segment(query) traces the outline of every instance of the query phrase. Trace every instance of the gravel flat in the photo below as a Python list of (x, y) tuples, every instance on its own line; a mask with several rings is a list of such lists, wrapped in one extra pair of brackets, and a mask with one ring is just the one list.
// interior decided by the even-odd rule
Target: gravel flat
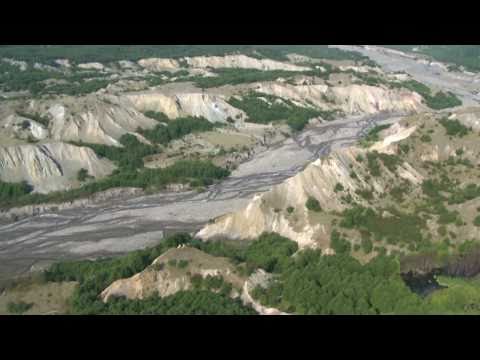
[(205, 192), (199, 193), (194, 191), (158, 194), (127, 199), (117, 199), (92, 207), (78, 208), (43, 214), (0, 226), (0, 279), (24, 273), (31, 270), (39, 269), (53, 262), (66, 259), (79, 259), (120, 254), (157, 244), (166, 233), (177, 231), (196, 231), (211, 219), (226, 213), (238, 210), (247, 204), (255, 193), (266, 191), (302, 170), (306, 165), (319, 156), (325, 155), (334, 148), (351, 144), (377, 123), (396, 121), (399, 114), (381, 114), (373, 116), (354, 117), (321, 124), (303, 132), (294, 138), (290, 138), (283, 143), (256, 155), (253, 159), (240, 165), (232, 175), (221, 183), (209, 187)]

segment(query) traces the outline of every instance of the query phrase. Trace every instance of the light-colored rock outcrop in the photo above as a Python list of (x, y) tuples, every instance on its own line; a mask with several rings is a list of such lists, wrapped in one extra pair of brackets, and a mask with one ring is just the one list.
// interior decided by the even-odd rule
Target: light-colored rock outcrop
[(9, 64), (10, 65), (18, 67), (21, 71), (25, 71), (28, 67), (28, 66), (27, 62), (13, 59), (7, 58), (2, 58), (1, 60), (4, 62)]
[(118, 62), (119, 66), (124, 69), (136, 69), (138, 67), (137, 64), (131, 61), (125, 60), (121, 60), (119, 61)]
[(242, 291), (241, 298), (244, 304), (252, 306), (254, 310), (258, 312), (261, 315), (291, 315), (275, 308), (271, 308), (264, 306), (254, 299), (251, 295), (251, 293), (257, 286), (268, 287), (269, 283), (272, 279), (272, 275), (267, 273), (261, 269), (257, 269), (245, 282)]
[(351, 85), (344, 87), (331, 87), (329, 89), (336, 104), (339, 105), (344, 112), (349, 114), (364, 113), (370, 114), (384, 111), (387, 112), (417, 112), (425, 107), (422, 104), (422, 97), (416, 93), (404, 90), (394, 90), (365, 85)]
[[(63, 96), (52, 99), (45, 98), (37, 100), (31, 100), (26, 104), (19, 105), (14, 103), (8, 103), (0, 109), (0, 130), (5, 129), (2, 133), (10, 137), (16, 137), (26, 140), (29, 134), (35, 140), (44, 140), (48, 139), (57, 142), (82, 141), (88, 143), (94, 143), (115, 146), (120, 146), (119, 140), (124, 134), (136, 132), (138, 128), (151, 129), (159, 123), (155, 120), (147, 117), (137, 110), (128, 98), (109, 94), (91, 94), (79, 97), (69, 96)], [(48, 124), (39, 124), (28, 118), (28, 114), (39, 115), (48, 120)], [(20, 116), (16, 115), (17, 110), (26, 115)], [(30, 123), (24, 124), (25, 119)]]
[[(328, 235), (328, 229), (321, 225), (317, 224), (312, 225), (308, 220), (308, 210), (304, 207), (309, 196), (315, 197), (320, 203), (324, 210), (340, 210), (345, 209), (334, 190), (335, 184), (340, 183), (353, 193), (359, 186), (359, 182), (355, 181), (349, 175), (351, 171), (348, 165), (356, 162), (355, 157), (361, 151), (354, 148), (340, 150), (323, 159), (319, 159), (308, 166), (304, 171), (274, 187), (268, 192), (255, 196), (245, 209), (220, 217), (215, 222), (204, 227), (196, 236), (207, 239), (223, 236), (231, 238), (255, 238), (264, 232), (276, 232), (297, 242), (300, 247), (315, 246), (316, 241)], [(293, 207), (299, 223), (292, 223), (284, 211), (289, 206)], [(275, 209), (282, 210), (276, 213)]]
[(137, 109), (141, 111), (153, 111), (162, 112), (172, 119), (183, 116), (201, 116), (212, 122), (226, 122), (226, 119), (230, 117), (236, 121), (239, 121), (245, 118), (244, 112), (235, 108), (228, 104), (222, 96), (199, 93), (180, 93), (176, 95), (168, 95), (158, 92), (147, 92), (145, 93), (128, 95), (128, 99), (132, 102)]
[(41, 140), (45, 139), (48, 135), (48, 130), (41, 124), (33, 120), (29, 119), (25, 117), (13, 114), (8, 116), (4, 119), (0, 121), (0, 130), (7, 135), (20, 138), (25, 140), (30, 137), (37, 140)]
[(107, 103), (102, 101), (91, 99), (82, 99), (83, 104), (72, 105), (59, 102), (51, 105), (47, 110), (51, 115), (53, 120), (50, 128), (51, 138), (58, 141), (80, 141), (110, 145), (119, 146), (118, 139), (123, 135), (130, 132), (135, 132), (138, 127), (143, 128), (151, 128), (158, 124), (156, 121), (146, 117), (132, 106), (129, 102), (119, 98), (111, 97), (113, 101)]
[(187, 57), (185, 59), (189, 66), (195, 68), (238, 68), (264, 70), (275, 70), (298, 71), (305, 71), (311, 69), (308, 67), (295, 65), (267, 59), (258, 59), (244, 55), (228, 55), (226, 56), (209, 56)]
[(56, 64), (62, 67), (69, 68), (71, 67), (70, 60), (68, 59), (57, 59), (53, 62)]
[(62, 143), (51, 143), (39, 145), (27, 145), (4, 147), (0, 147), (0, 180), (8, 182), (13, 182), (26, 181), (34, 186), (34, 191), (39, 192), (46, 192), (64, 189), (70, 187), (72, 183), (76, 182), (76, 178), (78, 171), (82, 168), (86, 169), (90, 175), (99, 178), (103, 177), (111, 173), (114, 168), (113, 164), (107, 159), (99, 159), (95, 153), (90, 148), (80, 147)]
[(339, 68), (342, 71), (347, 71), (349, 70), (360, 73), (367, 73), (371, 71), (373, 69), (367, 66), (360, 66), (344, 65), (340, 65)]
[(149, 58), (147, 59), (142, 59), (138, 61), (138, 64), (142, 67), (147, 69), (151, 71), (156, 71), (158, 72), (168, 70), (176, 70), (180, 68), (179, 62), (173, 59), (163, 58)]
[[(259, 59), (243, 55), (227, 55), (225, 56), (207, 56), (187, 57), (183, 59), (191, 69), (218, 68), (239, 68), (246, 69), (269, 70), (303, 71), (310, 70), (310, 68), (268, 59)], [(139, 60), (138, 64), (147, 70), (161, 72), (159, 71), (177, 70), (181, 68), (180, 64), (177, 60), (166, 58), (149, 58)]]
[(324, 100), (324, 99), (329, 87), (326, 85), (298, 85), (296, 86), (285, 83), (271, 82), (266, 83), (260, 83), (255, 89), (257, 92), (275, 96), (296, 101), (308, 106), (309, 103), (313, 104), (319, 107), (328, 107)]
[(79, 68), (89, 70), (104, 70), (104, 68), (105, 68), (103, 64), (96, 62), (92, 62), (88, 63), (83, 63), (78, 65)]
[[(392, 181), (400, 177), (418, 184), (423, 181), (423, 177), (407, 163), (400, 164), (394, 174), (385, 168), (382, 171), (382, 177), (367, 178), (368, 173), (364, 170), (365, 166), (364, 162), (360, 162), (358, 155), (365, 157), (365, 152), (375, 150), (379, 152), (390, 153), (397, 142), (411, 135), (416, 127), (405, 127), (396, 125), (383, 140), (374, 144), (369, 150), (355, 146), (337, 149), (326, 157), (318, 159), (295, 176), (274, 187), (268, 192), (255, 196), (245, 208), (237, 212), (221, 216), (198, 232), (197, 236), (205, 240), (220, 237), (227, 237), (235, 239), (246, 238), (255, 238), (264, 232), (276, 232), (297, 242), (301, 248), (306, 247), (315, 247), (328, 248), (329, 242), (329, 222), (323, 222), (317, 218), (312, 220), (311, 214), (305, 206), (306, 201), (310, 197), (317, 199), (325, 212), (332, 211), (342, 211), (346, 206), (339, 194), (334, 191), (336, 184), (341, 183), (347, 193), (352, 195), (354, 201), (360, 204), (366, 204), (365, 200), (354, 191), (373, 188), (377, 193), (383, 193)], [(289, 207), (293, 207), (294, 211), (292, 216), (285, 210)], [(356, 179), (351, 176), (352, 168), (356, 173)]]
[[(161, 297), (168, 296), (182, 290), (187, 290), (192, 287), (191, 280), (191, 276), (199, 275), (204, 278), (208, 276), (222, 276), (226, 282), (231, 283), (234, 288), (241, 288), (245, 280), (234, 273), (233, 265), (225, 258), (214, 257), (197, 249), (188, 247), (178, 247), (180, 248), (170, 249), (159, 257), (147, 268), (143, 271), (129, 278), (118, 280), (113, 283), (101, 293), (101, 297), (105, 302), (114, 297), (125, 297), (128, 299), (143, 299), (152, 295), (157, 294)], [(179, 261), (183, 260), (188, 261), (188, 265), (183, 269), (169, 263), (172, 260)]]
[(398, 142), (409, 137), (417, 128), (416, 126), (406, 127), (402, 127), (399, 123), (395, 123), (389, 128), (384, 131), (385, 136), (382, 140), (377, 142), (370, 147), (371, 152), (372, 151), (384, 152), (387, 153), (392, 152), (393, 148), (389, 146), (394, 143)]
[(338, 109), (347, 114), (370, 114), (383, 111), (388, 112), (417, 112), (424, 109), (421, 96), (416, 93), (404, 90), (393, 90), (365, 85), (360, 85), (338, 86), (333, 87), (325, 85), (293, 85), (285, 83), (271, 82), (259, 84), (255, 89), (258, 92), (293, 100), (301, 103), (305, 106), (311, 106), (312, 104), (318, 107), (326, 109)]

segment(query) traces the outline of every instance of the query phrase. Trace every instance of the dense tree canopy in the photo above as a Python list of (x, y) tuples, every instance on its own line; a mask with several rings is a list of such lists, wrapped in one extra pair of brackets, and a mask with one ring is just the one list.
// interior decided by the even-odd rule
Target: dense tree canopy
[[(163, 123), (159, 124), (152, 129), (144, 130), (140, 130), (140, 133), (153, 143), (167, 145), (170, 141), (181, 138), (188, 134), (193, 133), (212, 130), (220, 124), (213, 124), (203, 117), (185, 117), (169, 121), (165, 124)], [(161, 119), (158, 115), (154, 115), (157, 119)]]
[(278, 121), (283, 120), (294, 130), (299, 131), (303, 129), (310, 119), (320, 116), (326, 120), (333, 120), (334, 116), (332, 112), (297, 106), (290, 101), (276, 97), (271, 95), (261, 94), (251, 92), (240, 99), (233, 97), (229, 100), (230, 105), (242, 110), (247, 114), (249, 122), (265, 124)]
[(34, 188), (25, 181), (18, 183), (11, 183), (0, 181), (0, 204), (8, 203), (17, 201), (20, 198), (24, 196), (29, 194)]
[[(194, 241), (188, 234), (180, 233), (168, 237), (155, 247), (136, 251), (124, 256), (114, 258), (92, 261), (70, 261), (53, 264), (45, 273), (45, 280), (50, 281), (78, 281), (79, 285), (71, 300), (71, 311), (75, 314), (223, 314), (246, 315), (255, 313), (252, 309), (241, 304), (240, 300), (234, 300), (229, 297), (230, 288), (217, 278), (211, 278), (205, 279), (205, 290), (201, 285), (190, 291), (183, 291), (169, 297), (161, 298), (155, 296), (142, 300), (128, 300), (120, 298), (110, 300), (107, 304), (100, 301), (99, 294), (114, 281), (123, 278), (129, 277), (143, 270), (168, 249), (184, 244), (189, 244), (193, 245)], [(220, 289), (220, 293), (212, 293), (213, 289)]]
[(367, 60), (367, 58), (356, 52), (340, 50), (323, 45), (0, 45), (0, 57), (14, 58), (30, 62), (53, 63), (57, 59), (67, 58), (76, 62), (108, 62), (122, 60), (137, 60), (150, 57), (173, 58), (188, 56), (223, 55), (235, 52), (240, 52), (259, 57), (267, 57), (282, 60), (286, 59), (285, 55), (289, 53), (302, 54), (316, 58), (337, 59)]
[(308, 250), (301, 252), (284, 267), (277, 280), (273, 282), (267, 289), (257, 288), (253, 294), (264, 304), (279, 308), (284, 311), (302, 314), (381, 314), (404, 313), (422, 313), (423, 309), (421, 299), (410, 291), (399, 276), (399, 263), (393, 258), (380, 256), (366, 265), (361, 265), (358, 261), (347, 255), (321, 256), (320, 251)]

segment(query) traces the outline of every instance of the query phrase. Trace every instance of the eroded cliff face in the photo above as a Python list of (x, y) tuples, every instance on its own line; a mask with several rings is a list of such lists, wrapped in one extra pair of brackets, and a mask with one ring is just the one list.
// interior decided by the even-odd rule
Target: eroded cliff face
[(82, 63), (77, 65), (78, 67), (78, 68), (86, 70), (98, 70), (100, 71), (105, 69), (105, 67), (103, 64), (96, 62), (92, 62), (88, 63)]
[[(159, 257), (148, 267), (143, 271), (135, 275), (130, 278), (118, 280), (113, 283), (101, 293), (101, 297), (104, 302), (108, 301), (111, 297), (125, 297), (128, 299), (143, 299), (152, 295), (157, 294), (161, 297), (172, 295), (179, 291), (191, 289), (192, 287), (191, 276), (199, 275), (204, 278), (208, 276), (219, 276), (223, 277), (224, 281), (231, 283), (233, 288), (232, 296), (240, 294), (240, 290), (244, 283), (245, 279), (236, 274), (233, 266), (228, 259), (211, 256), (197, 249), (189, 247), (178, 247), (180, 248), (170, 249)], [(172, 265), (171, 260), (178, 262), (182, 260), (188, 262), (187, 267), (181, 268), (177, 265)]]
[(285, 83), (273, 82), (269, 82), (267, 83), (259, 83), (255, 90), (260, 93), (276, 96), (298, 102), (306, 106), (310, 103), (320, 107), (328, 106), (325, 101), (325, 96), (328, 90), (329, 86), (320, 84), (316, 85), (297, 85), (297, 86)]
[(152, 128), (158, 123), (154, 120), (146, 117), (138, 111), (125, 100), (121, 98), (111, 96), (101, 100), (97, 100), (85, 98), (83, 101), (79, 99), (79, 104), (71, 104), (69, 101), (60, 103), (55, 103), (48, 107), (48, 112), (52, 118), (51, 125), (49, 129), (51, 139), (59, 141), (80, 141), (116, 146), (120, 145), (118, 141), (122, 135), (131, 132), (135, 132), (137, 128)]
[[(0, 112), (0, 140), (5, 141), (0, 146), (22, 146), (27, 143), (38, 142), (37, 144), (78, 141), (121, 147), (119, 140), (124, 134), (134, 134), (141, 142), (148, 142), (136, 131), (155, 127), (159, 122), (144, 115), (147, 110), (165, 113), (171, 119), (187, 116), (203, 117), (211, 122), (232, 123), (239, 132), (256, 131), (261, 139), (266, 131), (266, 126), (245, 122), (246, 114), (228, 103), (231, 96), (241, 96), (248, 90), (277, 96), (301, 106), (327, 110), (337, 110), (347, 114), (373, 114), (379, 112), (418, 112), (426, 109), (419, 94), (410, 91), (354, 84), (342, 78), (342, 82), (317, 80), (300, 85), (293, 85), (285, 81), (279, 81), (232, 85), (202, 91), (190, 83), (173, 83), (145, 91), (127, 92), (120, 87), (114, 91), (108, 88), (86, 96), (63, 96), (1, 103)], [(143, 59), (135, 63), (119, 64), (126, 67), (141, 68), (142, 76), (152, 71), (158, 71), (186, 69), (192, 74), (208, 75), (211, 68), (248, 68), (262, 70), (280, 70), (303, 71), (311, 68), (267, 59), (258, 59), (243, 55), (193, 57), (181, 59)], [(54, 152), (49, 163), (43, 160), (35, 166), (47, 166), (42, 170), (19, 170), (15, 167), (4, 167), (2, 177), (8, 179), (35, 181), (32, 185), (39, 184), (40, 179), (46, 183), (51, 175), (53, 185), (45, 184), (41, 191), (51, 188), (61, 189), (61, 183), (67, 188), (75, 184), (56, 180), (60, 176), (54, 164), (63, 162)], [(477, 115), (458, 112), (457, 116), (464, 122), (480, 128)], [(103, 71), (101, 64), (90, 63), (79, 66), (84, 69)], [(86, 158), (82, 153), (72, 154), (78, 150), (73, 150), (67, 155), (74, 159)], [(3, 156), (14, 153), (24, 154), (23, 150), (14, 150), (2, 151)], [(426, 153), (421, 156), (435, 158), (435, 153)], [(285, 221), (278, 220), (278, 226), (286, 228)], [(37, 115), (48, 121), (35, 121)], [(37, 153), (31, 159), (43, 159)], [(35, 165), (24, 165), (26, 169)], [(0, 161), (8, 162), (0, 156)], [(23, 161), (21, 155), (17, 161)]]
[(34, 140), (41, 140), (45, 139), (48, 135), (48, 131), (45, 126), (35, 121), (23, 116), (19, 116), (15, 114), (11, 114), (0, 121), (0, 129), (6, 136), (23, 140), (33, 139)]
[[(415, 126), (406, 127), (396, 124), (386, 131), (384, 139), (372, 145), (370, 149), (354, 146), (336, 150), (326, 157), (317, 160), (308, 166), (305, 170), (273, 188), (268, 192), (255, 196), (249, 204), (243, 210), (217, 218), (214, 223), (207, 225), (196, 235), (205, 240), (221, 237), (251, 239), (258, 237), (262, 232), (276, 232), (297, 242), (301, 248), (306, 247), (318, 247), (329, 250), (329, 241), (331, 226), (328, 212), (339, 212), (345, 209), (348, 205), (340, 195), (335, 190), (336, 184), (341, 184), (356, 203), (365, 205), (369, 203), (355, 191), (370, 188), (380, 193), (384, 192), (394, 180), (400, 178), (407, 179), (417, 185), (423, 181), (423, 176), (409, 164), (405, 162), (399, 165), (395, 173), (386, 169), (382, 169), (382, 177), (374, 178), (368, 176), (368, 172), (361, 170), (366, 168), (365, 160), (366, 152), (375, 150), (381, 153), (391, 153), (396, 146), (397, 142), (410, 136), (415, 130)], [(309, 196), (317, 199), (323, 209), (323, 213), (315, 214), (308, 210), (305, 205)], [(356, 172), (354, 177), (351, 172)]]
[[(148, 267), (143, 271), (129, 278), (117, 280), (105, 289), (100, 296), (104, 303), (115, 297), (123, 297), (131, 300), (136, 299), (144, 299), (156, 294), (161, 297), (170, 296), (180, 291), (191, 290), (193, 286), (191, 280), (192, 276), (200, 276), (204, 278), (209, 276), (222, 277), (224, 281), (232, 285), (231, 298), (240, 298), (245, 305), (251, 306), (261, 315), (290, 315), (275, 308), (270, 308), (262, 305), (252, 297), (251, 292), (258, 286), (267, 286), (273, 277), (261, 269), (258, 269), (248, 277), (238, 275), (233, 265), (225, 258), (215, 257), (194, 248), (186, 247), (180, 247), (169, 250), (159, 257)], [(171, 265), (171, 260), (182, 261), (188, 261), (187, 267), (182, 269), (177, 266)]]
[[(267, 59), (259, 59), (244, 55), (228, 55), (224, 56), (208, 56), (186, 57), (179, 60), (184, 61), (189, 69), (222, 68), (239, 68), (246, 69), (269, 70), (303, 71), (309, 69), (308, 67), (300, 66), (283, 62)], [(149, 58), (139, 60), (138, 64), (142, 67), (151, 71), (168, 71), (181, 69), (181, 65), (179, 61), (173, 59), (163, 58)]]
[(347, 114), (371, 114), (379, 112), (402, 112), (406, 113), (417, 112), (426, 109), (422, 102), (422, 97), (416, 93), (406, 90), (394, 90), (364, 85), (358, 85), (354, 84), (347, 86), (309, 85), (292, 85), (285, 83), (272, 82), (261, 84), (256, 88), (257, 92), (273, 95), (297, 101), (306, 106), (314, 105), (321, 108), (328, 109), (337, 109), (342, 111)]
[(148, 58), (146, 59), (142, 59), (138, 61), (138, 65), (151, 71), (157, 71), (157, 72), (169, 70), (176, 70), (180, 68), (179, 62), (173, 59), (163, 58)]
[(275, 70), (298, 71), (302, 71), (309, 70), (310, 68), (267, 59), (258, 59), (244, 55), (229, 55), (225, 56), (209, 56), (187, 57), (185, 59), (188, 65), (193, 68), (238, 68), (264, 70)]
[[(105, 94), (101, 95), (90, 95), (79, 97), (65, 96), (53, 99), (32, 100), (26, 103), (13, 102), (7, 103), (0, 108), (0, 129), (6, 136), (25, 138), (29, 136), (34, 140), (44, 140), (48, 139), (57, 142), (81, 141), (115, 146), (119, 146), (118, 141), (123, 134), (134, 132), (139, 128), (151, 128), (158, 124), (155, 120), (148, 118), (138, 111), (128, 99), (121, 96)], [(41, 117), (47, 122), (41, 124), (35, 121), (37, 115)]]
[(25, 145), (5, 147), (0, 147), (0, 180), (7, 182), (17, 182), (25, 180), (34, 186), (35, 192), (39, 192), (43, 193), (68, 188), (77, 181), (76, 178), (78, 171), (83, 168), (87, 170), (90, 175), (96, 178), (100, 178), (108, 175), (113, 171), (114, 166), (108, 159), (101, 159), (89, 148), (75, 146), (63, 143), (48, 143), (39, 145)]
[(367, 113), (369, 114), (379, 112), (416, 112), (422, 109), (426, 109), (422, 104), (422, 98), (419, 94), (405, 90), (393, 90), (365, 85), (353, 85), (345, 87), (336, 87), (330, 88), (336, 102), (338, 102), (344, 112), (352, 114), (355, 113)]
[(109, 175), (115, 167), (108, 159), (101, 159), (89, 148), (70, 145), (70, 141), (103, 144), (113, 146), (121, 146), (119, 140), (125, 133), (135, 134), (140, 141), (147, 141), (136, 132), (138, 128), (153, 128), (158, 122), (145, 116), (134, 107), (128, 99), (112, 95), (97, 96), (89, 95), (84, 97), (73, 97), (67, 96), (52, 100), (48, 99), (32, 100), (25, 104), (10, 103), (0, 109), (0, 138), (5, 139), (4, 143), (0, 144), (0, 177), (2, 181), (13, 182), (26, 181), (34, 187), (34, 191), (44, 193), (52, 191), (69, 189), (81, 185), (77, 180), (77, 172), (84, 167), (92, 177), (99, 178)]
[[(134, 134), (141, 142), (148, 142), (137, 132), (139, 128), (152, 128), (159, 123), (155, 120), (147, 117), (142, 113), (149, 110), (163, 112), (172, 119), (181, 116), (202, 116), (212, 122), (227, 122), (228, 117), (241, 124), (245, 116), (243, 112), (231, 106), (220, 96), (197, 93), (183, 93), (176, 95), (167, 95), (150, 91), (149, 93), (120, 96), (103, 94), (99, 96), (71, 97), (64, 97), (54, 100), (49, 99), (30, 101), (20, 112), (25, 115), (19, 116), (14, 106), (2, 109), (0, 116), (0, 129), (7, 142), (0, 149), (0, 162), (2, 166), (1, 180), (14, 182), (25, 180), (35, 187), (35, 191), (43, 192), (67, 189), (76, 185), (75, 175), (81, 167), (87, 169), (91, 175), (98, 178), (109, 174), (114, 166), (105, 159), (98, 159), (92, 150), (65, 144), (70, 141), (103, 144), (111, 146), (121, 146), (119, 139), (126, 134)], [(47, 121), (43, 125), (29, 118), (30, 113), (32, 118), (40, 116)], [(26, 143), (39, 141), (37, 145)]]
[(204, 94), (200, 92), (194, 93), (180, 93), (176, 95), (168, 95), (158, 92), (148, 92), (140, 94), (132, 94), (128, 95), (128, 99), (133, 103), (135, 107), (141, 111), (153, 111), (165, 113), (169, 118), (173, 119), (184, 116), (194, 116), (203, 117), (212, 122), (226, 122), (226, 119), (230, 117), (233, 121), (239, 122), (246, 117), (244, 112), (233, 107), (225, 101), (225, 97), (208, 94)]

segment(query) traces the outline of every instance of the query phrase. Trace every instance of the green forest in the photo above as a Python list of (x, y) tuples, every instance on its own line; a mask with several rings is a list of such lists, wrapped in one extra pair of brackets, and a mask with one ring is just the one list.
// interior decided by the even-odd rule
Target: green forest
[(103, 63), (121, 60), (130, 60), (134, 61), (144, 58), (154, 57), (167, 58), (175, 58), (189, 56), (219, 56), (237, 52), (281, 60), (285, 60), (285, 55), (292, 52), (316, 58), (337, 59), (366, 60), (365, 57), (356, 52), (351, 52), (330, 48), (326, 45), (0, 45), (0, 57), (13, 58), (32, 63), (36, 62), (48, 64), (53, 64), (56, 59), (66, 58), (79, 63), (86, 62), (98, 62)]
[(163, 122), (157, 125), (152, 129), (139, 129), (139, 131), (145, 138), (154, 143), (158, 144), (167, 145), (170, 141), (181, 138), (191, 133), (201, 132), (213, 130), (216, 127), (222, 126), (220, 123), (214, 124), (202, 117), (184, 117), (175, 119), (175, 121), (165, 122), (164, 118), (156, 113), (149, 112), (151, 113), (146, 113), (146, 115)]
[(301, 72), (296, 72), (281, 70), (272, 70), (268, 71), (252, 69), (238, 69), (227, 68), (223, 69), (215, 69), (214, 71), (217, 76), (213, 77), (195, 77), (194, 80), (195, 84), (200, 88), (204, 88), (217, 87), (225, 85), (235, 85), (244, 83), (248, 83), (264, 81), (273, 81), (281, 77), (288, 78)]
[(144, 189), (160, 190), (165, 188), (166, 185), (173, 183), (179, 183), (190, 184), (193, 186), (207, 186), (212, 184), (218, 180), (228, 176), (231, 173), (226, 169), (215, 166), (210, 161), (190, 160), (180, 160), (172, 165), (162, 169), (137, 169), (127, 168), (121, 169), (115, 172), (110, 176), (106, 178), (86, 183), (82, 187), (65, 191), (52, 192), (47, 194), (31, 193), (31, 187), (22, 183), (21, 184), (0, 182), (1, 189), (6, 189), (2, 194), (0, 207), (5, 208), (32, 204), (49, 203), (56, 203), (72, 201), (76, 199), (86, 197), (95, 193), (118, 187), (136, 187)]
[[(294, 52), (316, 58), (333, 59), (348, 59), (369, 62), (367, 58), (355, 52), (351, 52), (330, 48), (325, 45), (303, 46), (256, 45), (77, 45), (0, 45), (0, 58), (10, 58), (27, 62), (29, 66), (22, 72), (19, 67), (5, 62), (0, 62), (0, 80), (1, 88), (5, 91), (29, 91), (32, 96), (54, 95), (61, 94), (79, 96), (95, 92), (114, 82), (101, 72), (76, 70), (60, 71), (56, 69), (37, 69), (32, 66), (36, 63), (46, 64), (58, 68), (55, 60), (66, 58), (76, 63), (89, 62), (107, 63), (122, 60), (129, 60), (136, 61), (142, 58), (156, 57), (165, 58), (178, 58), (188, 56), (218, 56), (236, 53), (240, 53), (259, 58), (269, 58), (279, 60), (288, 60), (286, 54)], [(158, 76), (178, 77), (177, 81), (193, 81), (200, 87), (205, 88), (209, 87), (258, 81), (273, 80), (281, 76), (291, 76), (295, 72), (281, 71), (264, 71), (249, 69), (217, 69), (218, 77), (187, 77), (188, 73), (183, 70), (173, 74), (166, 72), (157, 74), (146, 78), (150, 86), (160, 85), (166, 82)], [(45, 80), (57, 80), (53, 85)], [(319, 72), (311, 71), (312, 75)]]
[(439, 278), (439, 283), (446, 287), (436, 291), (426, 297), (422, 297), (412, 292), (403, 280), (400, 270), (401, 257), (380, 255), (363, 265), (346, 252), (331, 256), (322, 256), (321, 250), (304, 250), (293, 256), (279, 254), (277, 260), (280, 266), (269, 270), (276, 276), (267, 288), (257, 287), (252, 294), (265, 305), (278, 308), (283, 311), (298, 314), (356, 314), (360, 315), (375, 314), (458, 314), (473, 313), (478, 314), (480, 310), (477, 304), (480, 294), (479, 280), (444, 277)]
[[(22, 71), (16, 66), (5, 63), (0, 61), (0, 88), (5, 91), (29, 91), (33, 97), (49, 94), (64, 94), (74, 96), (80, 96), (95, 92), (103, 88), (112, 83), (112, 80), (108, 79), (101, 73), (89, 71), (77, 71), (65, 73), (60, 71), (42, 70), (29, 67), (26, 70)], [(56, 80), (60, 82), (52, 85), (47, 84), (46, 80)]]
[[(44, 274), (44, 281), (78, 281), (79, 285), (71, 300), (71, 313), (76, 314), (234, 314), (241, 315), (256, 314), (252, 309), (243, 305), (237, 300), (230, 299), (225, 293), (217, 294), (207, 290), (197, 289), (179, 292), (174, 295), (161, 299), (155, 296), (142, 300), (113, 299), (105, 304), (99, 298), (99, 293), (114, 281), (122, 278), (129, 277), (143, 270), (148, 266), (159, 256), (169, 249), (184, 244), (201, 248), (203, 243), (193, 239), (189, 234), (179, 233), (170, 236), (160, 242), (160, 244), (152, 248), (136, 251), (120, 257), (90, 261), (70, 261), (53, 264)], [(250, 251), (249, 257), (254, 256), (256, 261), (263, 261), (254, 251)], [(201, 250), (206, 250), (210, 245)], [(270, 258), (270, 254), (265, 255)]]
[(257, 240), (246, 243), (244, 246), (232, 245), (220, 241), (205, 243), (184, 233), (179, 233), (170, 236), (161, 241), (159, 245), (148, 249), (135, 251), (123, 256), (92, 261), (67, 261), (54, 264), (44, 272), (44, 281), (78, 281), (79, 285), (71, 300), (72, 313), (77, 314), (225, 314), (254, 314), (253, 310), (240, 304), (237, 300), (232, 300), (225, 294), (210, 294), (201, 289), (181, 292), (169, 297), (162, 299), (155, 297), (143, 300), (137, 300), (115, 299), (105, 304), (99, 298), (99, 294), (114, 281), (123, 278), (129, 277), (143, 270), (165, 251), (183, 244), (198, 248), (212, 255), (228, 257), (236, 264), (245, 263), (247, 272), (251, 273), (255, 269), (260, 267), (272, 271), (277, 271), (281, 269), (284, 263), (298, 248), (297, 244), (276, 234), (262, 234)]
[[(310, 119), (321, 116), (324, 120), (333, 120), (335, 116), (334, 112), (317, 110), (312, 108), (300, 107), (287, 100), (275, 96), (251, 92), (239, 99), (232, 97), (229, 101), (230, 105), (242, 110), (247, 114), (249, 122), (265, 124), (282, 120), (286, 122), (293, 130), (298, 131), (302, 130), (306, 125)], [(267, 101), (260, 99), (265, 98)]]
[[(84, 173), (78, 173), (77, 178), (83, 184), (80, 188), (64, 191), (53, 192), (46, 194), (32, 193), (33, 189), (27, 182), (17, 183), (0, 182), (0, 207), (20, 206), (30, 204), (46, 203), (70, 201), (116, 187), (138, 187), (143, 189), (156, 190), (164, 189), (166, 185), (173, 183), (180, 183), (189, 184), (194, 187), (211, 185), (217, 180), (229, 176), (229, 170), (215, 166), (212, 162), (199, 160), (179, 160), (169, 167), (162, 169), (148, 169), (144, 167), (144, 157), (162, 152), (156, 144), (167, 145), (171, 141), (192, 133), (211, 130), (222, 124), (213, 124), (203, 118), (187, 117), (170, 122), (166, 116), (160, 113), (151, 112), (145, 114), (159, 121), (159, 123), (155, 128), (148, 130), (138, 130), (156, 146), (147, 145), (141, 142), (133, 134), (125, 134), (119, 140), (121, 147), (81, 142), (69, 142), (73, 145), (90, 147), (100, 158), (108, 158), (118, 167), (110, 176), (97, 180)], [(41, 118), (38, 114), (19, 114), (36, 120), (48, 125), (48, 119)]]
[(128, 134), (121, 136), (120, 143), (125, 147), (121, 148), (111, 146), (79, 142), (74, 144), (80, 146), (87, 146), (93, 149), (99, 157), (104, 157), (114, 162), (118, 167), (111, 175), (105, 178), (84, 183), (80, 188), (64, 191), (52, 192), (47, 194), (31, 193), (33, 189), (26, 183), (10, 183), (0, 182), (0, 207), (20, 206), (30, 204), (64, 202), (88, 196), (94, 193), (117, 187), (135, 187), (156, 190), (164, 189), (166, 185), (173, 183), (182, 183), (194, 186), (205, 186), (213, 184), (217, 180), (229, 176), (229, 170), (213, 165), (211, 161), (191, 160), (180, 160), (163, 169), (148, 169), (144, 167), (143, 158), (148, 155), (158, 153), (156, 148), (139, 142), (135, 136)]
[(415, 80), (409, 80), (398, 83), (392, 82), (388, 83), (390, 87), (395, 88), (402, 87), (415, 92), (422, 96), (427, 106), (435, 110), (439, 110), (458, 106), (462, 105), (462, 101), (454, 94), (450, 92), (444, 93), (446, 92), (439, 91), (433, 95), (431, 89), (427, 86)]
[(211, 242), (203, 242), (183, 232), (166, 237), (157, 246), (118, 257), (84, 261), (67, 261), (52, 265), (43, 275), (43, 281), (77, 281), (79, 285), (70, 300), (71, 314), (256, 314), (251, 308), (245, 306), (239, 301), (228, 297), (228, 289), (218, 292), (213, 290), (223, 288), (225, 284), (222, 279), (213, 277), (202, 279), (192, 276), (193, 289), (162, 298), (155, 295), (142, 300), (128, 300), (124, 298), (114, 298), (103, 304), (98, 295), (115, 280), (132, 276), (148, 267), (155, 259), (169, 249), (182, 244), (197, 248), (214, 256), (228, 257), (239, 271), (247, 271), (247, 275), (260, 267), (275, 276), (266, 288), (258, 287), (251, 294), (263, 304), (296, 314), (372, 314), (447, 314), (480, 313), (475, 301), (480, 298), (480, 285), (477, 280), (440, 276), (439, 283), (444, 287), (425, 297), (413, 293), (401, 277), (401, 257), (380, 255), (363, 265), (346, 252), (331, 256), (323, 256), (320, 250), (303, 250), (299, 252), (296, 243), (275, 233), (265, 233), (256, 239), (246, 242), (219, 240)]

